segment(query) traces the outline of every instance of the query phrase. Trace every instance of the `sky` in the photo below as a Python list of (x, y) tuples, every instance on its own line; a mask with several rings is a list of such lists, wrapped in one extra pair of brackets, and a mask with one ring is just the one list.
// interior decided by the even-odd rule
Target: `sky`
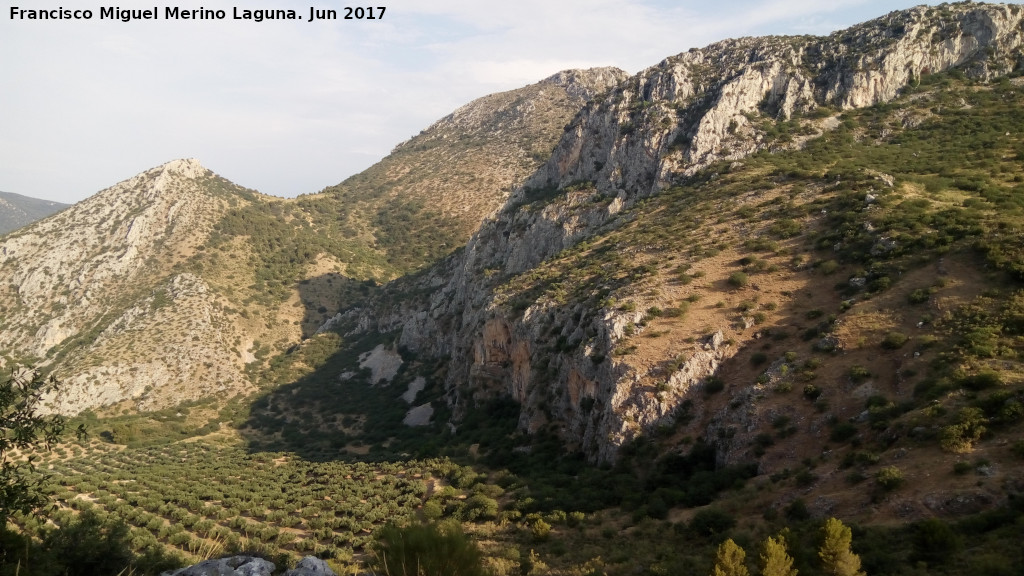
[[(664, 0), (519, 0), (515, 3), (474, 0), (378, 0), (373, 19), (344, 20), (346, 4), (337, 0), (207, 0), (192, 5), (129, 0), (122, 8), (158, 10), (159, 20), (100, 19), (101, 0), (4, 0), (0, 21), (0, 190), (71, 204), (145, 170), (177, 158), (198, 158), (204, 166), (236, 183), (271, 195), (291, 197), (320, 191), (374, 164), (399, 144), (474, 98), (531, 84), (564, 69), (615, 65), (633, 74), (675, 54), (727, 38), (776, 34), (826, 34), (921, 2), (869, 0), (668, 1)], [(92, 19), (30, 20), (11, 15), (14, 8), (92, 10)], [(301, 20), (234, 20), (234, 10), (294, 10)], [(165, 20), (165, 8), (225, 10), (225, 19)], [(307, 22), (311, 8), (336, 11), (338, 19)]]

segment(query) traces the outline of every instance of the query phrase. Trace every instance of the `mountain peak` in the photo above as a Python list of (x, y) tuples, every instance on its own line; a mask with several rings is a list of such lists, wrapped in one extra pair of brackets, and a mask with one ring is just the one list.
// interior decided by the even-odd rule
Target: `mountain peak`
[(587, 69), (570, 69), (561, 71), (541, 81), (540, 84), (551, 84), (563, 87), (568, 95), (583, 101), (587, 101), (607, 89), (616, 85), (630, 77), (629, 73), (616, 67), (596, 67)]
[(209, 170), (204, 167), (197, 158), (184, 158), (172, 160), (158, 167), (158, 169), (190, 178), (196, 178), (205, 175)]

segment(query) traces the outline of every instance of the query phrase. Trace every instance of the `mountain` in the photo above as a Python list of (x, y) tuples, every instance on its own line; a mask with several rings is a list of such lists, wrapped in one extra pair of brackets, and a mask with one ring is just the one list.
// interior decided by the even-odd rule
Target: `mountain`
[(69, 205), (57, 202), (43, 200), (5, 192), (0, 192), (0, 235), (7, 233), (67, 208)]
[[(872, 222), (883, 255), (871, 254), (857, 268), (853, 258), (837, 258), (843, 243), (832, 253), (818, 253), (811, 234), (816, 225), (806, 206), (826, 208), (823, 192), (834, 187), (823, 179), (853, 180), (864, 197), (892, 189), (900, 199), (914, 194), (912, 185), (895, 183), (927, 176), (890, 163), (856, 163), (803, 159), (796, 174), (819, 177), (798, 187), (762, 164), (760, 173), (743, 163), (757, 153), (781, 154), (839, 138), (874, 139), (881, 145), (943, 117), (944, 87), (912, 95), (876, 134), (851, 126), (853, 109), (884, 106), (928, 77), (955, 68), (976, 82), (987, 82), (1018, 67), (1022, 37), (1020, 8), (1015, 6), (958, 5), (901, 11), (825, 37), (775, 37), (729, 40), (671, 57), (625, 81), (603, 98), (587, 104), (570, 124), (549, 161), (473, 237), (465, 249), (426, 275), (418, 287), (395, 286), (423, 296), (390, 309), (372, 307), (338, 320), (397, 334), (397, 343), (417, 353), (450, 358), (445, 382), (452, 394), (468, 381), (468, 391), (451, 398), (456, 403), (491, 394), (508, 394), (522, 404), (521, 429), (555, 428), (566, 443), (599, 460), (614, 460), (620, 447), (673, 421), (681, 406), (694, 404), (707, 380), (747, 357), (771, 327), (757, 329), (750, 315), (770, 300), (776, 329), (794, 321), (791, 317), (800, 290), (830, 294), (827, 316), (839, 312), (839, 294), (813, 280), (806, 262), (838, 261), (855, 277), (895, 277), (897, 265), (883, 257), (896, 234)], [(773, 270), (787, 270), (771, 290), (727, 283), (732, 272), (749, 274), (748, 259)], [(721, 302), (702, 303), (699, 324), (655, 319), (660, 311), (686, 308), (682, 299), (710, 290)], [(687, 212), (670, 211), (680, 220), (644, 232), (679, 194), (692, 194)], [(678, 286), (691, 268), (705, 274), (701, 291)], [(744, 180), (751, 196), (723, 198), (720, 194), (735, 180)], [(782, 214), (763, 211), (772, 202), (792, 208), (783, 225), (773, 221)], [(940, 165), (965, 161), (948, 155), (927, 169), (953, 174), (957, 169)], [(748, 246), (772, 246), (777, 258), (767, 259)], [(652, 340), (639, 334), (652, 322), (660, 335)], [(738, 381), (734, 393), (745, 397), (755, 390)], [(722, 461), (735, 459), (722, 442)], [(747, 214), (764, 214), (762, 225)], [(737, 378), (758, 377), (739, 369)]]
[(0, 273), (8, 280), (0, 304), (4, 310), (0, 344), (10, 362), (38, 366), (57, 365), (66, 380), (59, 394), (52, 398), (51, 409), (69, 414), (131, 398), (144, 408), (216, 393), (234, 393), (251, 390), (244, 376), (245, 335), (224, 310), (229, 301), (212, 292), (204, 278), (184, 268), (202, 248), (217, 219), (233, 204), (251, 201), (256, 196), (217, 177), (194, 160), (179, 160), (157, 167), (107, 189), (58, 214), (8, 235), (0, 248)]
[(453, 518), (471, 527), (495, 573), (708, 574), (717, 545), (727, 536), (748, 549), (760, 538), (782, 534), (801, 574), (819, 574), (821, 523), (832, 516), (854, 523), (854, 547), (870, 574), (1010, 574), (1019, 565), (1024, 422), (1024, 137), (1024, 13), (1020, 6), (960, 3), (898, 11), (828, 36), (742, 38), (672, 56), (630, 78), (613, 69), (567, 72), (514, 92), (482, 98), (428, 128), (370, 170), (316, 194), (285, 201), (238, 188), (190, 160), (159, 166), (0, 242), (1, 305), (0, 344), (9, 362), (46, 365), (64, 380), (49, 409), (72, 413), (92, 407), (81, 417), (103, 440), (72, 445), (44, 463), (60, 475), (61, 513), (95, 505), (135, 524), (137, 540), (201, 556), (226, 541), (232, 550), (331, 556), (359, 573), (373, 530), (387, 522)]
[(374, 276), (387, 280), (420, 268), (462, 246), (484, 218), (502, 206), (509, 195), (549, 157), (565, 126), (583, 104), (626, 79), (627, 73), (614, 68), (563, 71), (542, 81), (520, 89), (486, 96), (467, 104), (396, 147), (388, 157), (363, 172), (317, 194), (301, 197), (298, 204), (307, 212), (334, 214), (330, 234), (364, 238), (375, 254)]
[[(0, 348), (7, 360), (52, 370), (63, 379), (62, 389), (51, 398), (51, 409), (68, 415), (130, 401), (131, 410), (160, 408), (206, 397), (228, 398), (253, 392), (262, 380), (260, 370), (276, 355), (295, 345), (376, 279), (387, 280), (454, 250), (527, 174), (535, 170), (575, 111), (590, 97), (626, 75), (615, 69), (563, 72), (534, 85), (474, 101), (425, 130), (368, 171), (319, 194), (286, 201), (245, 190), (213, 174), (194, 160), (175, 160), (106, 189), (62, 213), (11, 234), (0, 245), (0, 275), (8, 279), (1, 301)], [(417, 234), (416, 243), (396, 241)]]

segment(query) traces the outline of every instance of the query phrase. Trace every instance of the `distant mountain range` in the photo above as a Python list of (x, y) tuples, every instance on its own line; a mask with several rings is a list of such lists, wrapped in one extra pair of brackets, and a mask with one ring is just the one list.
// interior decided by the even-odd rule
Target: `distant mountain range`
[(71, 205), (62, 203), (34, 198), (7, 192), (0, 192), (0, 235), (5, 234), (60, 211)]

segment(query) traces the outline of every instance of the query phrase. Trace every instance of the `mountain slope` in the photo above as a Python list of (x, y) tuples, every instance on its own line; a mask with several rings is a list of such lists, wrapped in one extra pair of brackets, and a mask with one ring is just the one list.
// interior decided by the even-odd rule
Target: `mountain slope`
[(381, 258), (376, 276), (385, 280), (419, 268), (460, 247), (479, 226), (482, 220), (503, 204), (508, 195), (548, 157), (567, 123), (589, 99), (616, 86), (628, 74), (615, 68), (564, 71), (524, 88), (482, 97), (462, 107), (398, 146), (382, 162), (316, 195), (301, 197), (297, 203), (305, 212), (331, 210), (341, 216), (337, 228), (329, 233), (363, 237)]
[[(675, 422), (682, 406), (702, 407), (699, 391), (716, 372), (727, 374), (764, 333), (753, 329), (755, 312), (767, 319), (788, 306), (803, 285), (814, 294), (827, 287), (794, 275), (771, 294), (773, 310), (762, 310), (747, 284), (750, 261), (771, 270), (782, 267), (798, 246), (787, 243), (778, 260), (755, 257), (742, 243), (764, 233), (763, 246), (797, 236), (810, 224), (806, 216), (771, 216), (769, 228), (751, 227), (744, 214), (772, 201), (787, 206), (804, 196), (781, 196), (767, 173), (749, 172), (743, 183), (754, 204), (735, 212), (749, 201), (722, 197), (714, 179), (755, 152), (797, 149), (816, 141), (881, 140), (918, 126), (950, 107), (941, 84), (929, 93), (939, 112), (927, 107), (925, 96), (914, 95), (875, 132), (850, 132), (851, 116), (836, 110), (885, 103), (929, 75), (954, 67), (981, 82), (1013, 69), (1020, 60), (1022, 10), (1016, 6), (970, 4), (897, 12), (825, 38), (762, 38), (727, 41), (669, 59), (627, 81), (602, 100), (591, 103), (575, 119), (550, 160), (469, 243), (466, 250), (424, 276), (420, 284), (397, 284), (389, 305), (338, 317), (338, 326), (368, 326), (397, 335), (399, 344), (420, 354), (447, 357), (447, 399), (458, 412), (482, 398), (505, 394), (522, 403), (521, 430), (555, 430), (567, 445), (600, 460), (614, 460), (623, 445)], [(685, 308), (676, 298), (700, 297), (674, 285), (703, 259), (713, 257), (715, 271), (703, 270), (723, 304), (702, 310), (700, 325), (654, 320), (660, 310)], [(821, 164), (806, 156), (795, 162), (802, 170), (876, 185), (872, 195), (894, 183), (889, 173), (911, 170), (875, 160), (878, 165)], [(693, 212), (671, 212), (680, 222), (644, 233), (661, 204), (648, 208), (645, 200), (676, 182), (687, 187), (677, 194), (695, 194)], [(696, 434), (709, 439), (737, 424), (728, 419), (712, 422), (698, 409)], [(889, 253), (893, 237), (882, 232), (865, 250), (880, 261)], [(872, 271), (889, 266), (869, 257), (863, 265), (865, 282), (898, 274)], [(635, 338), (643, 325), (665, 324), (653, 342)], [(737, 393), (750, 394), (742, 379), (759, 376), (737, 368)], [(722, 442), (720, 457), (724, 463), (740, 457)], [(1018, 254), (1011, 245), (1000, 248), (1003, 258), (1012, 263)], [(838, 294), (819, 302), (838, 313)], [(966, 157), (943, 156), (937, 164), (964, 162)], [(677, 276), (658, 271), (670, 260)], [(611, 241), (623, 229), (635, 230), (631, 236)], [(981, 241), (972, 231), (959, 244)], [(402, 293), (428, 295), (402, 301)], [(879, 323), (897, 332), (902, 323)], [(831, 260), (822, 253), (802, 257)], [(804, 184), (817, 192), (822, 184)]]
[(226, 302), (212, 294), (202, 278), (181, 270), (199, 250), (216, 221), (231, 205), (247, 201), (252, 194), (212, 174), (194, 160), (177, 160), (145, 172), (101, 192), (59, 214), (7, 236), (0, 249), (0, 273), (8, 280), (0, 301), (4, 312), (0, 346), (9, 361), (39, 366), (56, 365), (65, 380), (59, 395), (52, 398), (52, 410), (70, 413), (131, 398), (143, 406), (179, 401), (215, 392), (248, 390), (240, 352), (237, 356), (224, 310)]
[(298, 343), (338, 309), (361, 297), (375, 282), (430, 263), (455, 249), (552, 148), (565, 123), (590, 96), (615, 84), (626, 74), (614, 69), (563, 72), (530, 87), (478, 99), (435, 124), (368, 171), (324, 193), (286, 200), (260, 195), (219, 178), (194, 160), (172, 161), (105, 190), (58, 215), (9, 235), (0, 246), (0, 276), (7, 279), (0, 301), (0, 350), (6, 360), (53, 370), (63, 381), (61, 391), (51, 399), (51, 409), (69, 414), (131, 400), (130, 410), (159, 408), (204, 397), (229, 397), (278, 382), (261, 373), (275, 357)]
[(0, 235), (7, 233), (67, 208), (69, 205), (57, 202), (43, 200), (5, 192), (0, 192)]
[[(478, 539), (496, 574), (709, 574), (718, 543), (728, 536), (751, 552), (756, 542), (782, 534), (801, 574), (820, 574), (821, 523), (833, 516), (853, 525), (854, 547), (869, 574), (1013, 574), (1021, 559), (1024, 428), (1024, 120), (1020, 7), (962, 3), (895, 13), (825, 38), (766, 38), (729, 41), (667, 59), (593, 101), (570, 122), (551, 158), (482, 223), (465, 246), (432, 265), (422, 253), (398, 253), (376, 243), (372, 203), (332, 221), (316, 215), (329, 193), (291, 203), (238, 192), (238, 205), (212, 224), (207, 242), (174, 273), (194, 275), (252, 319), (251, 331), (281, 329), (255, 351), (267, 390), (217, 411), (193, 406), (91, 422), (106, 440), (50, 459), (68, 508), (87, 508), (86, 500), (134, 523), (139, 541), (196, 555), (230, 541), (231, 550), (331, 556), (356, 573), (373, 527), (390, 518), (454, 518)], [(343, 310), (298, 346), (287, 338), (333, 312), (309, 307), (332, 289)], [(473, 468), (444, 460), (406, 470), (409, 455), (463, 457)], [(399, 274), (403, 267), (418, 270), (379, 287), (366, 280)], [(414, 481), (399, 493), (388, 480)]]

